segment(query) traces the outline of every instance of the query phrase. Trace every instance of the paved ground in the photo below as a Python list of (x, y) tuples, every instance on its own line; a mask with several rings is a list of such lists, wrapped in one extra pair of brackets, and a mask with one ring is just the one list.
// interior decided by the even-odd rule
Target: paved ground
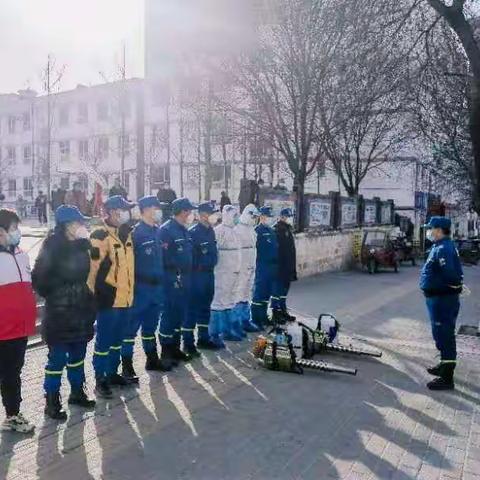
[[(352, 331), (365, 342), (383, 349), (384, 355), (379, 361), (330, 355), (328, 359), (343, 365), (355, 365), (360, 369), (357, 377), (311, 372), (302, 376), (264, 371), (255, 366), (246, 344), (230, 344), (230, 350), (219, 355), (209, 354), (169, 375), (142, 375), (140, 390), (123, 390), (114, 401), (99, 403), (96, 411), (88, 414), (72, 409), (68, 422), (62, 425), (43, 419), (41, 387), (45, 350), (40, 348), (29, 351), (24, 378), (25, 411), (38, 425), (36, 436), (27, 439), (9, 434), (0, 437), (0, 479), (137, 479), (197, 479), (201, 480), (236, 479), (449, 479), (480, 480), (480, 339), (465, 336), (458, 340), (461, 357), (456, 392), (430, 393), (423, 387), (427, 379), (425, 368), (435, 356), (425, 315), (423, 301), (416, 288), (417, 269), (405, 266), (398, 275), (387, 273), (375, 276), (355, 272), (324, 275), (297, 283), (292, 290), (291, 306), (307, 318), (324, 311), (335, 312), (349, 335)], [(480, 301), (480, 268), (467, 269), (467, 282), (474, 292), (464, 300), (461, 322), (478, 325)]]

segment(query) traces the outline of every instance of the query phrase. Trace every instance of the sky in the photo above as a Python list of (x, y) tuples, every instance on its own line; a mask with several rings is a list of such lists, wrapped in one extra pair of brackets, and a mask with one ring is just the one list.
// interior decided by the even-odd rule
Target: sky
[(80, 83), (87, 85), (102, 83), (105, 78), (112, 80), (118, 77), (118, 66), (121, 61), (122, 46), (125, 42), (126, 50), (127, 77), (143, 76), (144, 64), (143, 41), (143, 0), (0, 0), (0, 93), (16, 92), (20, 89), (30, 87), (40, 92), (41, 88), (41, 73), (50, 54), (56, 59), (57, 68), (64, 68), (60, 89), (65, 90), (73, 88)]

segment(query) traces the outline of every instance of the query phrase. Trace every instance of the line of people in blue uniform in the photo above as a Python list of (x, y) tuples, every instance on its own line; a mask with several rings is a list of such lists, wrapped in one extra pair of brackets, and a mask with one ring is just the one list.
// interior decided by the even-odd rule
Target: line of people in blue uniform
[[(293, 212), (285, 208), (272, 227), (272, 208), (248, 205), (241, 214), (234, 205), (225, 205), (221, 214), (210, 201), (195, 206), (186, 198), (177, 199), (171, 205), (172, 217), (162, 224), (162, 205), (155, 196), (142, 197), (138, 202), (141, 218), (132, 226), (131, 211), (134, 205), (120, 196), (112, 196), (104, 205), (106, 216), (93, 230), (88, 241), (85, 226), (87, 219), (73, 206), (61, 206), (56, 213), (57, 228), (40, 251), (33, 273), (33, 286), (46, 300), (46, 312), (43, 330), (53, 332), (46, 340), (49, 350), (44, 386), (47, 400), (45, 411), (51, 418), (66, 419), (60, 397), (60, 385), (63, 369), (67, 368), (72, 389), (68, 402), (89, 408), (95, 405), (85, 389), (84, 362), (87, 344), (93, 337), (93, 325), (96, 320), (96, 331), (93, 361), (96, 380), (95, 392), (97, 397), (109, 398), (113, 396), (112, 387), (135, 384), (139, 381), (133, 362), (135, 340), (139, 331), (146, 358), (146, 371), (169, 371), (180, 363), (200, 356), (199, 349), (216, 350), (225, 348), (225, 341), (240, 341), (250, 332), (262, 331), (269, 321), (267, 311), (270, 301), (275, 321), (285, 321), (288, 317), (286, 299), (291, 281), (296, 279), (295, 245), (292, 227)], [(54, 283), (59, 270), (68, 270), (68, 264), (72, 267), (71, 277), (84, 285), (82, 307), (73, 304), (64, 308), (56, 304), (60, 294)], [(82, 318), (82, 333), (70, 325), (67, 335), (58, 335), (60, 313)], [(85, 255), (81, 258), (70, 258), (68, 253), (81, 247)], [(56, 255), (62, 245), (62, 264), (55, 267)], [(55, 241), (55, 235), (67, 236), (73, 243)], [(158, 354), (157, 338), (162, 348)]]

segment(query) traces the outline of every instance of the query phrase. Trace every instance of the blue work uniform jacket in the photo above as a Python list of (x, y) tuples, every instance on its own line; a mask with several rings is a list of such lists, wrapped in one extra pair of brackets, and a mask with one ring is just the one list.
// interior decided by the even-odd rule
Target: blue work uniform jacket
[(463, 280), (463, 272), (460, 259), (457, 251), (453, 242), (450, 238), (446, 238), (434, 243), (427, 260), (423, 267), (420, 278), (420, 287), (427, 297), (454, 295), (461, 293)]
[(212, 272), (217, 264), (218, 260), (218, 251), (214, 229), (201, 223), (198, 223), (189, 229), (189, 233), (191, 237), (193, 246), (193, 272)]
[(164, 279), (163, 250), (158, 237), (158, 227), (149, 225), (141, 220), (134, 228), (132, 235), (134, 249), (135, 267), (135, 305), (140, 302), (155, 303), (161, 303), (163, 294), (162, 286)]
[(174, 219), (170, 219), (159, 228), (159, 241), (162, 243), (166, 283), (168, 287), (175, 283), (177, 289), (185, 286), (182, 280), (190, 276), (192, 271), (193, 257), (193, 249), (191, 237), (186, 227), (182, 225)]
[(277, 269), (278, 267), (278, 256), (279, 252), (277, 236), (275, 231), (269, 226), (260, 223), (255, 229), (257, 236), (257, 244), (256, 242), (257, 253), (256, 262), (257, 268), (270, 267)]

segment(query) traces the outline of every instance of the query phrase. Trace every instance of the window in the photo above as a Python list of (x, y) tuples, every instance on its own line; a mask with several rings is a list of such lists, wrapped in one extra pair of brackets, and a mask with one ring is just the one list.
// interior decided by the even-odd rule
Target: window
[(216, 164), (218, 165), (212, 165), (211, 168), (211, 174), (212, 182), (218, 184), (223, 183), (225, 180), (225, 168), (226, 170), (227, 178), (230, 179), (231, 175), (231, 165), (226, 165), (226, 168), (224, 165), (220, 165)]
[(60, 141), (59, 143), (59, 147), (61, 160), (66, 161), (68, 161), (70, 156), (70, 141), (66, 140), (68, 141)]
[(70, 186), (70, 184), (69, 177), (61, 177), (60, 182), (60, 188), (64, 190), (69, 190)]
[(97, 158), (100, 159), (104, 159), (108, 158), (109, 150), (109, 141), (108, 137), (99, 137), (97, 141)]
[(23, 148), (23, 163), (27, 165), (31, 163), (32, 159), (32, 149), (31, 145), (25, 145)]
[(67, 126), (69, 122), (69, 107), (65, 105), (65, 106), (60, 107), (59, 114), (59, 125), (63, 127), (63, 126)]
[(16, 120), (15, 116), (10, 116), (8, 119), (8, 130), (10, 134), (15, 134)]
[(9, 179), (8, 182), (8, 193), (10, 197), (16, 197), (16, 180), (14, 179)]
[(83, 124), (88, 122), (88, 104), (84, 102), (78, 104), (78, 115), (77, 119), (79, 123)]
[(84, 161), (88, 159), (89, 151), (89, 144), (88, 139), (83, 139), (78, 142), (78, 153), (79, 159)]
[(170, 174), (168, 165), (160, 165), (152, 164), (150, 168), (150, 181), (152, 186), (157, 187), (162, 183), (170, 183)]
[[(130, 135), (126, 133), (123, 137), (124, 142), (123, 140), (125, 154), (127, 157), (130, 153)], [(121, 156), (122, 152), (122, 135), (118, 135), (118, 155)]]
[(15, 164), (16, 162), (16, 148), (13, 146), (8, 146), (7, 149), (7, 154), (6, 161), (7, 159), (7, 164)]
[(23, 130), (25, 131), (29, 131), (31, 128), (31, 119), (30, 112), (24, 112), (22, 117), (23, 121)]
[(108, 120), (108, 116), (109, 112), (108, 109), (108, 105), (106, 102), (102, 101), (102, 102), (97, 103), (97, 120), (101, 121), (105, 121)]
[(27, 197), (32, 198), (33, 196), (33, 182), (31, 177), (24, 177), (23, 182), (23, 187), (24, 197)]

